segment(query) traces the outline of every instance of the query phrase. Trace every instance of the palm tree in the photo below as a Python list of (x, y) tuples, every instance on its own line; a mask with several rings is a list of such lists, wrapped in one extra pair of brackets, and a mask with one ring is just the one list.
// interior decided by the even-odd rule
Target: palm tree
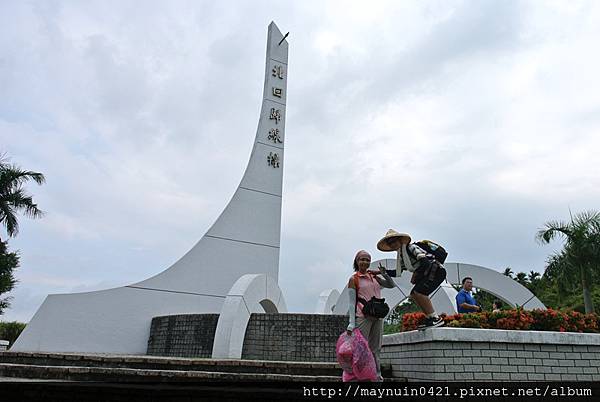
[(527, 287), (532, 293), (537, 294), (538, 294), (539, 289), (541, 282), (541, 274), (538, 272), (531, 270), (528, 275), (527, 280), (528, 284)]
[(26, 216), (33, 218), (38, 218), (44, 214), (33, 201), (32, 197), (24, 190), (23, 185), (31, 179), (41, 186), (45, 181), (45, 176), (41, 173), (23, 170), (16, 165), (9, 164), (4, 156), (0, 154), (0, 223), (4, 226), (9, 237), (13, 237), (18, 233), (19, 229), (17, 218), (17, 213), (21, 212)]
[[(552, 268), (554, 276), (560, 281), (569, 280), (576, 271), (582, 286), (586, 314), (594, 311), (590, 288), (591, 278), (600, 267), (599, 259), (600, 255), (600, 212), (594, 211), (587, 211), (571, 216), (570, 222), (558, 221), (549, 221), (544, 224), (544, 228), (539, 230), (536, 236), (537, 240), (543, 244), (548, 244), (552, 240), (558, 237), (565, 239), (565, 243), (562, 251), (549, 260), (548, 269)], [(561, 283), (558, 287), (564, 289), (568, 283)]]
[(512, 278), (513, 272), (511, 268), (509, 267), (508, 267), (504, 270), (503, 275), (504, 275), (510, 278)]
[(522, 285), (526, 287), (528, 286), (527, 274), (523, 272), (520, 272), (516, 274), (515, 280)]
[(547, 258), (547, 266), (543, 276), (547, 279), (548, 283), (556, 286), (558, 301), (559, 305), (568, 294), (573, 292), (574, 288), (573, 284), (580, 280), (577, 275), (577, 270), (571, 266), (564, 249), (560, 252), (554, 253)]
[(535, 280), (541, 276), (542, 275), (538, 272), (531, 270), (528, 275), (528, 280), (533, 283)]
[[(17, 252), (8, 252), (6, 242), (0, 241), (0, 296), (11, 291), (17, 283), (17, 281), (12, 272), (19, 266), (19, 256)], [(3, 297), (5, 298), (0, 297), (0, 316), (2, 315), (4, 310), (10, 306), (10, 301), (13, 297)], [(0, 337), (3, 337), (1, 331), (0, 332)]]

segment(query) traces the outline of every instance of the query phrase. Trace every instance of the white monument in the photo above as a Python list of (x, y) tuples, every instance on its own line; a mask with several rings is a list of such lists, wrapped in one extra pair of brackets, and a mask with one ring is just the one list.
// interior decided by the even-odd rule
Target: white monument
[(260, 309), (264, 311), (285, 311), (285, 303), (277, 284), (278, 280), (286, 111), (288, 43), (275, 24), (271, 23), (268, 28), (268, 38), (262, 107), (255, 140), (245, 173), (231, 200), (217, 220), (195, 246), (173, 265), (158, 275), (128, 286), (94, 292), (49, 295), (10, 350), (13, 351), (84, 352), (142, 354), (146, 353), (151, 321), (154, 316), (194, 313), (221, 313), (224, 307), (228, 322), (220, 321), (217, 330), (222, 336), (215, 349), (221, 355), (237, 355), (241, 347), (235, 334), (245, 328), (249, 314)]
[[(288, 43), (275, 24), (270, 23), (268, 33), (263, 99), (257, 132), (248, 165), (241, 181), (231, 200), (214, 224), (193, 248), (173, 265), (158, 275), (128, 286), (93, 292), (49, 295), (12, 347), (11, 351), (77, 352), (146, 354), (152, 317), (169, 315), (219, 313), (212, 354), (216, 358), (240, 358), (247, 324), (251, 314), (259, 312), (283, 312), (287, 310), (282, 293), (277, 284), (278, 278), (286, 111)], [(468, 264), (446, 264), (449, 282), (454, 283), (466, 274), (472, 276), (477, 287), (487, 290), (509, 303), (522, 305), (528, 308), (544, 308), (543, 304), (524, 287), (492, 270)], [(347, 292), (344, 288), (341, 294), (336, 289), (321, 292), (317, 308), (318, 314), (348, 314)], [(437, 312), (455, 313), (453, 298), (456, 292), (447, 281), (431, 297)], [(394, 306), (406, 299), (411, 287), (408, 277), (395, 278), (397, 288), (383, 290), (383, 296)], [(381, 260), (391, 270), (396, 260)]]

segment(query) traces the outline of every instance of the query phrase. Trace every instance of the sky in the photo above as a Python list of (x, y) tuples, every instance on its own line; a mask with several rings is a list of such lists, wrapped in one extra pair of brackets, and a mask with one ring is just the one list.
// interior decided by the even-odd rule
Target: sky
[(391, 228), (442, 244), (449, 253), (448, 261), (470, 263), (500, 270), (543, 272), (546, 258), (562, 244), (541, 245), (535, 242), (535, 233), (550, 219), (568, 219), (569, 213), (598, 208), (600, 197), (600, 52), (600, 3), (592, 1), (218, 1), (0, 1), (0, 151), (21, 167), (45, 173), (47, 181), (42, 187), (30, 182), (27, 188), (46, 215), (39, 221), (21, 217), (19, 234), (8, 245), (21, 253), (12, 305), (0, 319), (28, 322), (48, 294), (86, 291), (131, 284), (165, 270), (198, 241), (228, 203), (242, 176), (252, 147), (262, 95), (267, 25), (274, 20), (283, 33), (290, 31), (286, 139), (279, 284), (291, 312), (314, 312), (321, 290), (343, 287), (352, 272), (352, 259), (359, 248), (369, 250), (375, 259), (393, 256), (376, 251), (376, 242)]

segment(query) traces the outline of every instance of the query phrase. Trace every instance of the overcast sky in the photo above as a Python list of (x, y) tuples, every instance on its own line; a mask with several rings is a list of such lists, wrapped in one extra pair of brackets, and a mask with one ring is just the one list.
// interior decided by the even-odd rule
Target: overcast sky
[(45, 173), (47, 184), (27, 186), (47, 216), (40, 220), (21, 219), (21, 233), (9, 243), (22, 254), (13, 304), (1, 319), (29, 321), (47, 294), (94, 290), (137, 282), (166, 269), (196, 243), (222, 211), (240, 181), (253, 143), (262, 93), (267, 26), (273, 19), (284, 33), (290, 31), (288, 96), (280, 268), (280, 282), (290, 311), (313, 312), (322, 289), (343, 287), (352, 271), (351, 262), (356, 250), (366, 248), (376, 258), (393, 257), (376, 251), (375, 243), (390, 228), (438, 241), (449, 251), (449, 261), (474, 263), (501, 271), (509, 266), (515, 271), (543, 271), (546, 257), (561, 243), (541, 247), (534, 240), (535, 232), (549, 219), (567, 219), (570, 210), (600, 209), (600, 52), (600, 3), (569, 1), (392, 1), (388, 2), (310, 1), (136, 1), (0, 1), (0, 150), (22, 167)]

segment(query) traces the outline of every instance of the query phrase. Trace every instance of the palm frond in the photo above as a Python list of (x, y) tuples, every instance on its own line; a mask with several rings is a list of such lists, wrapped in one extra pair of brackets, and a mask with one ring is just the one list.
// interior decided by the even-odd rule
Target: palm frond
[(33, 200), (31, 196), (24, 191), (23, 185), (30, 180), (42, 185), (45, 181), (45, 176), (41, 173), (22, 169), (14, 164), (9, 164), (5, 154), (0, 154), (0, 223), (4, 226), (9, 237), (13, 237), (17, 235), (19, 231), (19, 227), (16, 213), (21, 212), (26, 216), (32, 218), (39, 218), (43, 216), (43, 212)]
[(17, 219), (16, 214), (14, 210), (8, 203), (0, 202), (0, 221), (6, 228), (7, 233), (10, 238), (18, 234), (19, 228)]
[(539, 243), (544, 244), (548, 244), (552, 240), (558, 237), (562, 237), (567, 238), (571, 235), (571, 227), (563, 221), (549, 221), (545, 223), (543, 228), (538, 230), (536, 235), (536, 239)]
[(14, 192), (7, 195), (0, 196), (0, 203), (6, 203), (10, 205), (14, 210), (18, 211), (22, 211), (24, 215), (32, 218), (39, 218), (43, 216), (43, 213), (33, 201), (32, 197), (26, 193), (23, 189), (19, 189)]
[(593, 223), (600, 223), (600, 212), (591, 210), (587, 210), (577, 214), (575, 216), (573, 219), (573, 223), (578, 226), (587, 226)]
[(22, 170), (22, 169), (15, 165), (0, 164), (0, 191), (9, 191), (17, 189), (31, 179), (40, 185), (45, 183), (45, 177), (42, 173), (31, 171)]

